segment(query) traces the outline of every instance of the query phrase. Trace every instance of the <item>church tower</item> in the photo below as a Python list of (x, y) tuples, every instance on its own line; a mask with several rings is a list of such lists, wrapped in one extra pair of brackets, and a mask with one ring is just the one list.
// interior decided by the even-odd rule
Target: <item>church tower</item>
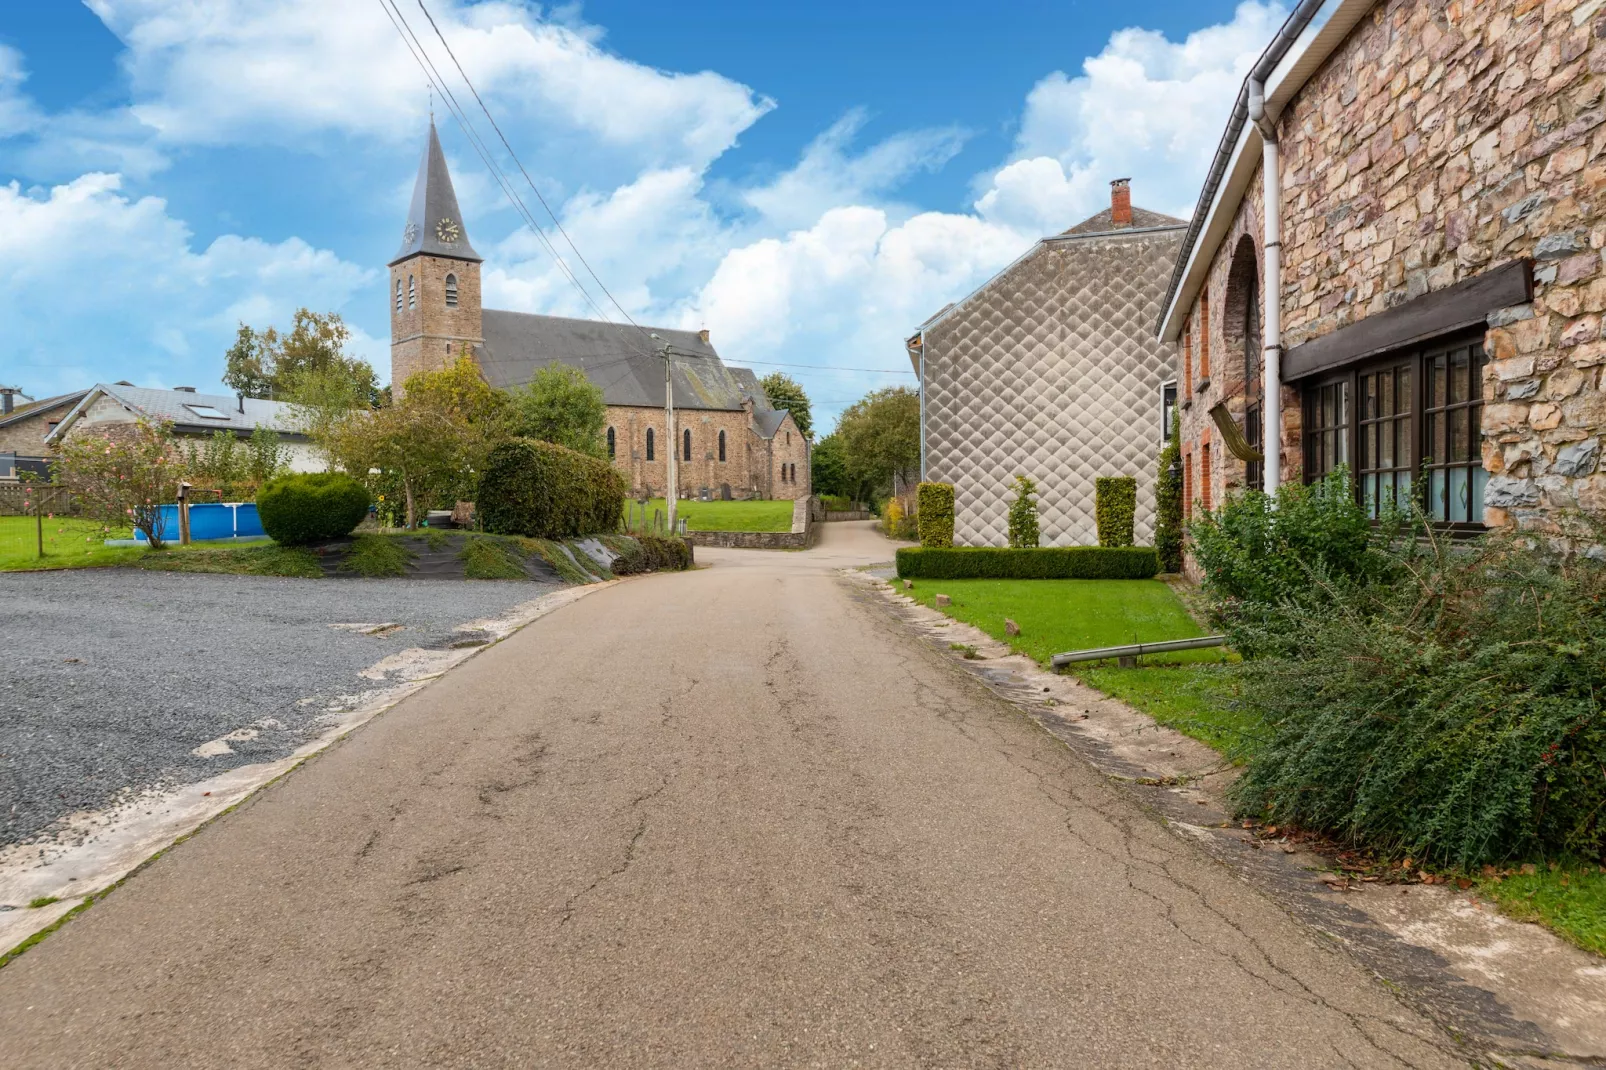
[(408, 377), (418, 372), (439, 369), (456, 359), (466, 343), (472, 351), (483, 342), (480, 265), (482, 261), (468, 240), (435, 125), (431, 118), (427, 145), (420, 166), (399, 252), (389, 265), (390, 278), (392, 386), (399, 396)]

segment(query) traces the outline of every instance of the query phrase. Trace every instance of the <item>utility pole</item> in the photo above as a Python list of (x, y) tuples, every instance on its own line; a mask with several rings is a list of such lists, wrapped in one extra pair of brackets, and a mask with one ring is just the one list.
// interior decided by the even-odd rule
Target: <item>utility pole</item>
[[(661, 348), (665, 371), (665, 394), (666, 436), (668, 440), (666, 504), (669, 536), (678, 536), (677, 515), (678, 487), (678, 461), (679, 445), (674, 422), (671, 345), (664, 341)], [(663, 342), (655, 332), (649, 336), (655, 341)]]

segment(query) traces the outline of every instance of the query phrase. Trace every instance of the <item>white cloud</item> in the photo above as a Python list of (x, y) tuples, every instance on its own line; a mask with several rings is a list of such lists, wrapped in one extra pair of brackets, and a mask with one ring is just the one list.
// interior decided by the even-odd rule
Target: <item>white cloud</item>
[(127, 378), (143, 385), (216, 385), (236, 322), (286, 322), (299, 303), (336, 310), (376, 275), (294, 237), (278, 244), (234, 235), (221, 236), (200, 252), (191, 248), (189, 231), (158, 197), (132, 199), (123, 194), (118, 174), (90, 173), (52, 189), (23, 191), (16, 183), (0, 187), (0, 321), (10, 325), (6, 374), (34, 394), (62, 392), (102, 378)]
[(27, 75), (22, 54), (11, 47), (0, 44), (0, 138), (13, 136), (31, 129), (37, 125), (39, 118), (37, 110), (23, 88)]
[[(225, 144), (266, 141), (286, 144), (312, 133), (371, 135), (393, 140), (415, 138), (426, 107), (425, 78), (379, 4), (294, 0), (265, 4), (252, 0), (223, 0), (175, 5), (166, 0), (88, 0), (91, 7), (128, 48), (123, 62), (132, 79), (136, 113), (169, 143)], [(594, 142), (626, 151), (647, 164), (707, 163), (732, 145), (738, 135), (774, 104), (719, 74), (664, 72), (614, 56), (597, 46), (595, 33), (569, 22), (542, 21), (534, 10), (516, 2), (442, 0), (431, 7), (444, 36), (500, 119), (572, 128)], [(478, 112), (443, 48), (416, 5), (402, 2), (400, 10), (462, 104)]]
[(1119, 30), (1098, 55), (1088, 58), (1075, 78), (1058, 71), (1039, 81), (1028, 96), (1013, 162), (986, 180), (976, 208), (987, 217), (1048, 232), (1062, 230), (1107, 205), (1109, 179), (1132, 177), (1134, 204), (1183, 217), (1190, 211), (1241, 80), (1286, 15), (1280, 4), (1240, 3), (1229, 23), (1205, 27), (1174, 43), (1156, 31), (1134, 28)]

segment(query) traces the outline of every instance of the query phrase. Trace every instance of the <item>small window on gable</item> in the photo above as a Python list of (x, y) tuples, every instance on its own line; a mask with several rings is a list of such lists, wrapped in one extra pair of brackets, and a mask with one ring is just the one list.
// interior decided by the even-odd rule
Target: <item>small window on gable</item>
[(727, 458), (726, 453), (726, 435), (724, 430), (720, 430), (718, 434), (717, 444), (718, 454), (718, 461), (725, 462)]
[(789, 430), (786, 434), (786, 444), (789, 446), (791, 442), (791, 435)]
[(687, 461), (692, 460), (692, 434), (690, 428), (683, 430), (683, 459)]
[(398, 277), (395, 284), (395, 311), (399, 313), (403, 309), (402, 280)]
[(646, 432), (646, 460), (651, 461), (655, 459), (655, 438), (654, 429), (648, 428)]
[(608, 427), (606, 434), (607, 453), (610, 459), (616, 458), (616, 433), (614, 427)]
[(414, 276), (409, 275), (408, 279), (407, 294), (407, 306), (409, 310), (416, 308), (416, 289)]
[(445, 303), (447, 307), (458, 307), (458, 282), (455, 274), (447, 274), (445, 282)]

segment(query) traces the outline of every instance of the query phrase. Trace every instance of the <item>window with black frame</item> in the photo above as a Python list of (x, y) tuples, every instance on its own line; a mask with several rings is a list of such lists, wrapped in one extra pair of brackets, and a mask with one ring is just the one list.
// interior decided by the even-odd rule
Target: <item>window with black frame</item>
[[(1244, 431), (1247, 444), (1256, 452), (1261, 452), (1263, 447), (1263, 414), (1261, 399), (1264, 392), (1262, 380), (1262, 344), (1260, 303), (1257, 278), (1251, 271), (1245, 281), (1242, 334), (1244, 340), (1245, 394), (1247, 400)], [(1264, 490), (1264, 461), (1247, 461), (1245, 475), (1247, 485), (1254, 490)]]
[(1424, 508), (1431, 519), (1451, 524), (1482, 523), (1482, 499), (1488, 476), (1482, 464), (1480, 439), (1483, 372), (1487, 359), (1481, 342), (1471, 341), (1460, 345), (1427, 353), (1424, 358), (1423, 399), (1424, 431), (1422, 471), (1426, 482)]
[(1407, 360), (1372, 366), (1360, 373), (1357, 393), (1360, 401), (1356, 478), (1361, 502), (1370, 517), (1377, 518), (1389, 505), (1403, 509), (1408, 507), (1414, 460), (1412, 447), (1412, 360)]
[(1346, 377), (1306, 387), (1304, 411), (1304, 470), (1307, 483), (1325, 478), (1340, 466), (1350, 464), (1350, 383)]

